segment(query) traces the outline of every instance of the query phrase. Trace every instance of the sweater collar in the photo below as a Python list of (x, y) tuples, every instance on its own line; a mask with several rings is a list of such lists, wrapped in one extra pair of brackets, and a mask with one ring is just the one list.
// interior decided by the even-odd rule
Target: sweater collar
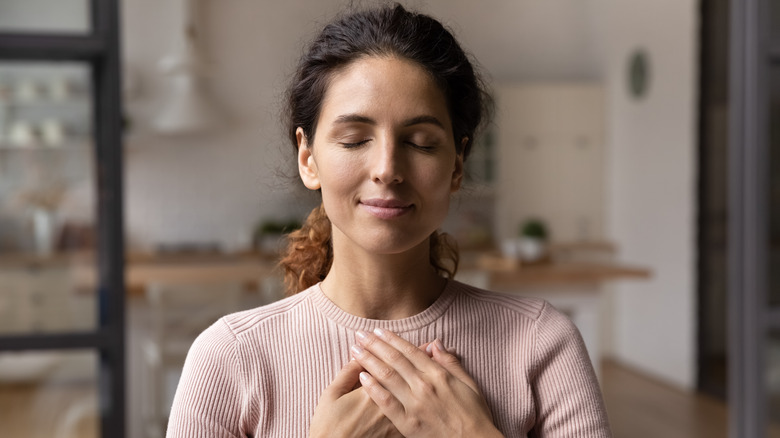
[(381, 328), (398, 334), (419, 329), (428, 325), (439, 318), (454, 301), (456, 294), (455, 281), (448, 279), (443, 291), (439, 297), (428, 308), (417, 314), (406, 318), (393, 320), (381, 320), (358, 317), (343, 310), (334, 303), (324, 294), (320, 283), (313, 286), (309, 297), (316, 308), (329, 319), (339, 325), (349, 329), (369, 331), (375, 328)]

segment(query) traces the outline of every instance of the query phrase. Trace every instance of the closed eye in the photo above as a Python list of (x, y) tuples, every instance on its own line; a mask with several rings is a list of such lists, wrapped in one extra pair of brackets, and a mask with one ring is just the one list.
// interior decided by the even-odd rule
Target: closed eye
[(436, 148), (433, 146), (420, 145), (410, 141), (405, 142), (411, 146), (418, 149), (423, 151), (430, 152), (434, 150)]
[(366, 139), (358, 142), (352, 143), (347, 143), (345, 142), (339, 143), (343, 146), (348, 149), (351, 148), (355, 148), (363, 145), (369, 142), (371, 140)]

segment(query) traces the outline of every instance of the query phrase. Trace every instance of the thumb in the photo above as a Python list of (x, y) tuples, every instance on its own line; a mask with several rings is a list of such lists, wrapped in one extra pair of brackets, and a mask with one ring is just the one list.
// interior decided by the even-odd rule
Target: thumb
[(456, 356), (445, 348), (439, 339), (435, 339), (431, 344), (432, 359), (459, 380), (468, 386), (479, 395), (483, 394), (476, 383), (468, 373), (464, 370)]
[(353, 390), (359, 381), (359, 375), (363, 368), (356, 360), (350, 360), (337, 374), (333, 381), (330, 384), (322, 393), (321, 398), (326, 400), (333, 401), (350, 392)]
[[(430, 341), (432, 342), (427, 342), (419, 346), (419, 349), (423, 350), (429, 357), (433, 357), (433, 351), (432, 353), (434, 341)], [(453, 355), (457, 354), (456, 353), (456, 349), (453, 347), (449, 347), (451, 348), (446, 348), (446, 351)]]

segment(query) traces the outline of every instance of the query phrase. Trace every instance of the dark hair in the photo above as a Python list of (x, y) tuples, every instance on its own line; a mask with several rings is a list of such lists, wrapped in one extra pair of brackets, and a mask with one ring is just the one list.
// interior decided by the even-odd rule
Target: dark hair
[[(451, 120), (456, 150), (465, 158), (469, 155), (476, 133), (489, 118), (492, 108), (492, 100), (475, 68), (452, 34), (437, 20), (426, 15), (408, 11), (402, 5), (397, 4), (352, 12), (342, 16), (326, 26), (301, 57), (286, 96), (286, 110), (284, 114), (287, 133), (297, 156), (297, 141), (296, 132), (299, 127), (312, 145), (323, 100), (332, 76), (356, 60), (368, 56), (394, 56), (415, 62), (428, 72), (444, 93)], [(313, 276), (309, 256), (303, 257), (296, 253), (315, 250), (305, 243), (310, 241), (314, 245), (330, 244), (329, 236), (312, 236), (313, 229), (323, 230), (324, 209), (311, 216), (321, 224), (311, 228), (308, 223), (299, 231), (291, 234), (287, 252), (280, 264), (284, 268), (289, 292), (295, 293), (323, 279), (332, 260), (324, 260), (315, 276), (305, 281), (303, 271)], [(441, 274), (453, 276), (457, 268), (457, 251), (452, 240), (435, 233), (431, 242), (450, 248), (431, 248), (431, 263)], [(319, 247), (315, 252), (332, 256), (332, 251)], [(454, 266), (450, 270), (441, 257), (449, 258)], [(304, 259), (308, 261), (306, 266), (302, 265)]]

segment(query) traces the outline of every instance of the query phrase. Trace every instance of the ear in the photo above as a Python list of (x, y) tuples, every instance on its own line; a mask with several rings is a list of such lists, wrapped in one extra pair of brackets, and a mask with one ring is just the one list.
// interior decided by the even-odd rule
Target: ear
[(299, 174), (305, 186), (311, 190), (317, 190), (321, 187), (316, 164), (311, 148), (305, 135), (301, 127), (298, 127), (296, 131), (296, 136), (298, 147), (298, 166)]
[[(452, 176), (451, 187), (451, 193), (455, 193), (459, 190), (461, 186), (464, 173), (464, 157), (462, 152), (456, 155), (455, 165)], [(462, 141), (462, 146), (461, 150), (465, 149), (465, 146), (468, 141), (468, 137), (464, 137)]]

